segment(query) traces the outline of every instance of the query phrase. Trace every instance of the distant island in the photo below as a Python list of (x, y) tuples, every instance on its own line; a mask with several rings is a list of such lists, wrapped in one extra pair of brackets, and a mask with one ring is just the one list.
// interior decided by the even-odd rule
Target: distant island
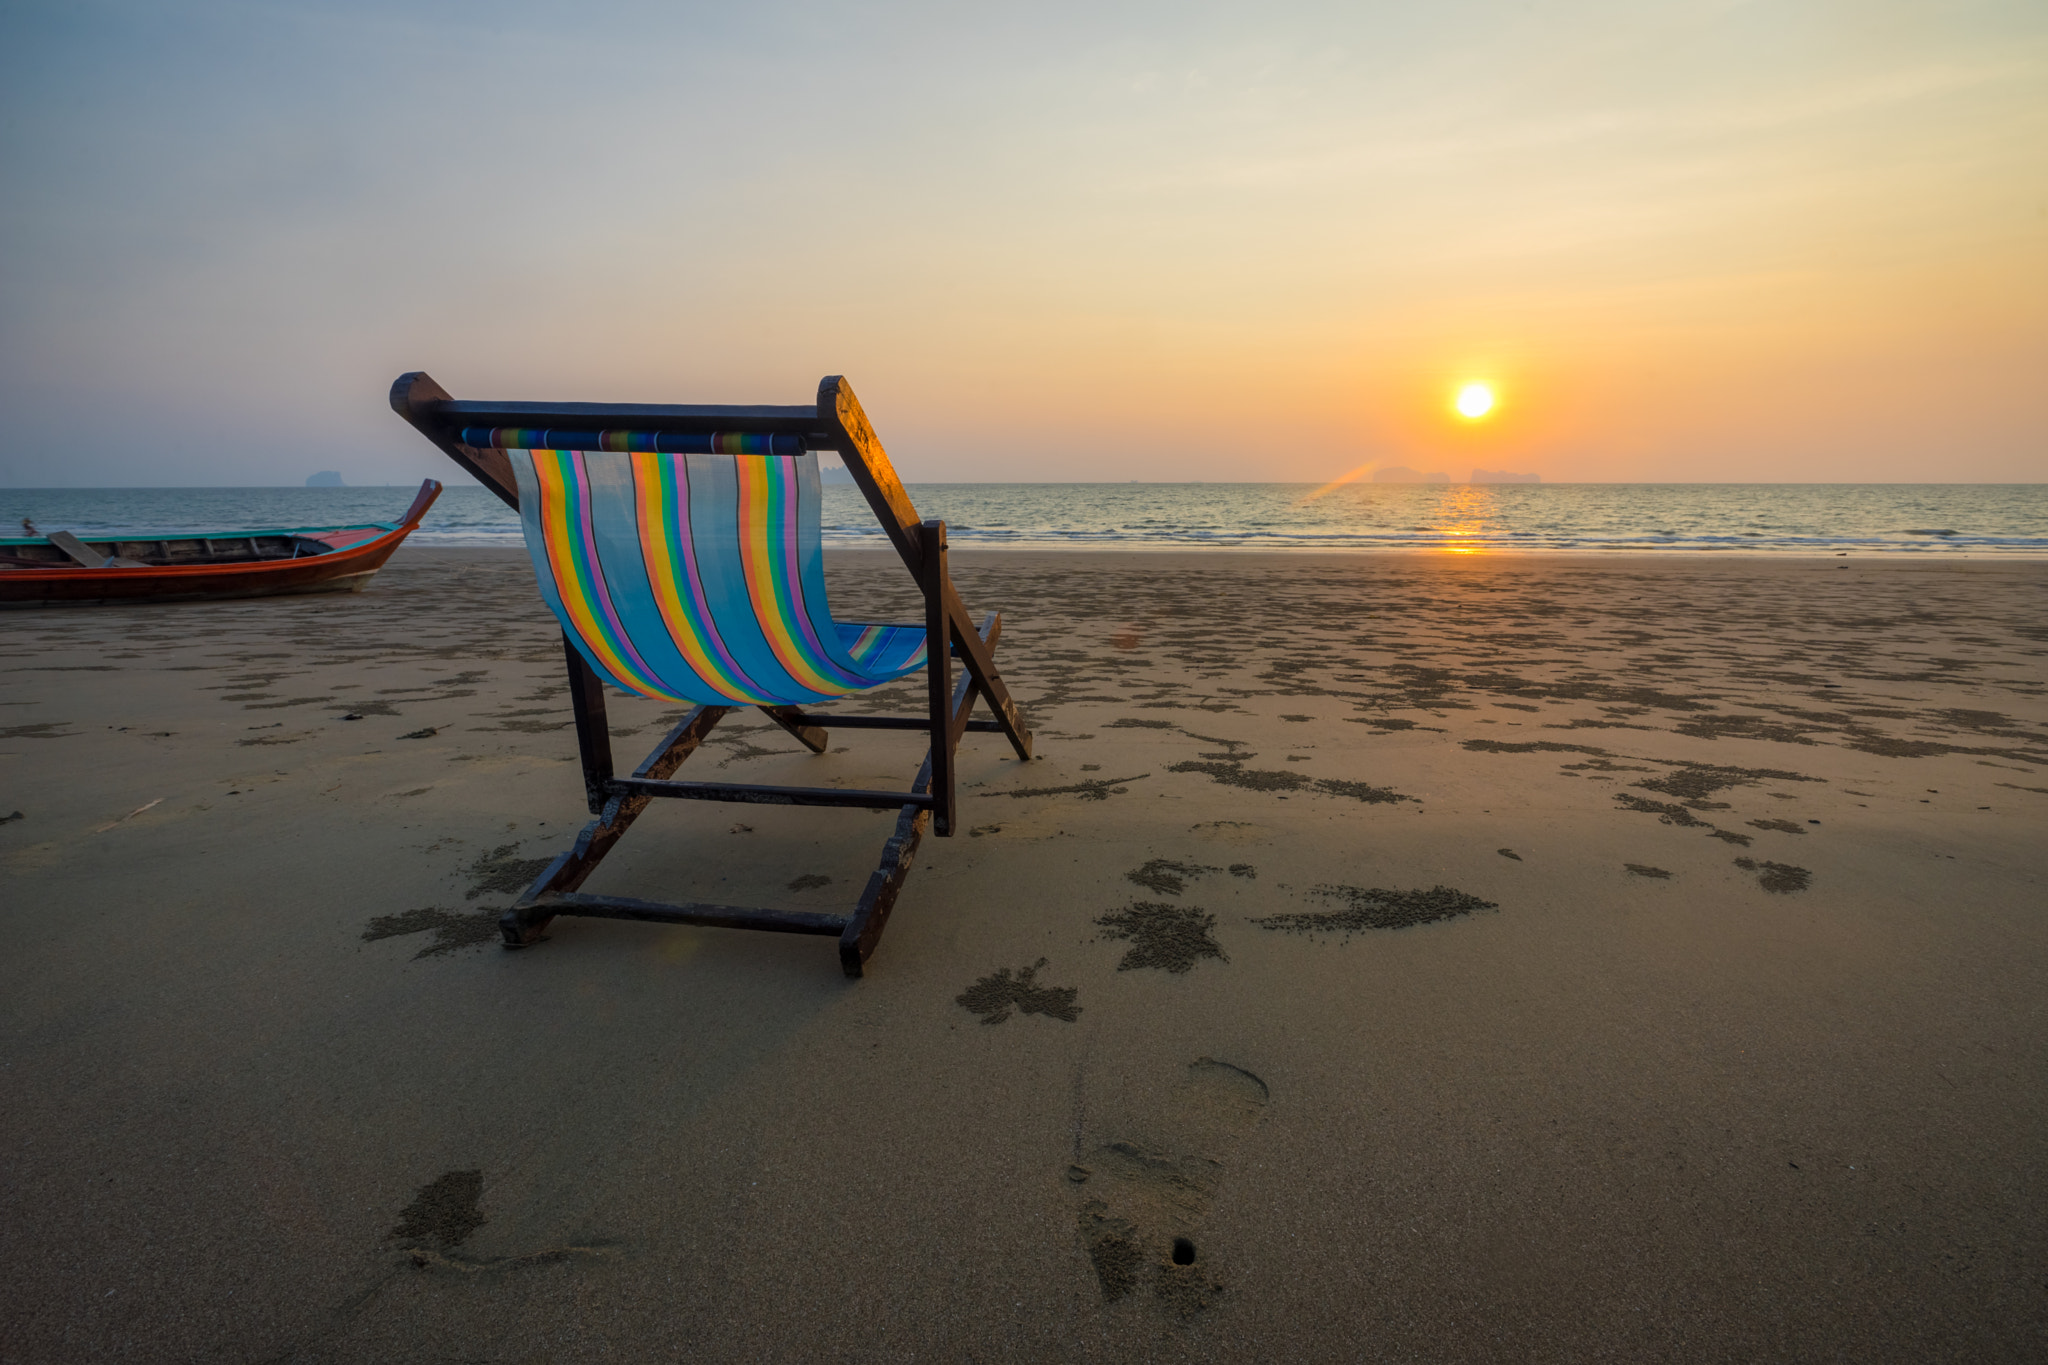
[(820, 483), (827, 486), (841, 485), (852, 486), (855, 482), (851, 474), (843, 465), (826, 465), (820, 464)]
[(338, 471), (320, 471), (308, 476), (305, 481), (305, 487), (341, 487), (345, 486), (342, 476)]

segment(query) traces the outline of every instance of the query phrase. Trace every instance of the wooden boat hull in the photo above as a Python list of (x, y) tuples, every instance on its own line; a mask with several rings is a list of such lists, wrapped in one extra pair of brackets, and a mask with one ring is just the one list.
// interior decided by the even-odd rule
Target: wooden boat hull
[[(0, 608), (214, 600), (314, 593), (361, 591), (419, 522), (442, 488), (438, 482), (428, 479), (400, 525), (370, 539), (325, 552), (294, 558), (250, 559), (244, 562), (146, 564), (129, 567), (37, 567), (0, 570)], [(338, 535), (365, 528), (331, 528)], [(317, 533), (302, 538), (317, 541)]]

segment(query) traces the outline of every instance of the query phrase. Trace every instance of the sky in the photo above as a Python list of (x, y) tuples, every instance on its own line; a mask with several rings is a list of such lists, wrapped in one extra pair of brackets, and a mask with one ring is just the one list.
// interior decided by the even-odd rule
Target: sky
[[(574, 401), (809, 403), (822, 374), (846, 374), (908, 481), (1329, 480), (1386, 467), (1537, 472), (1547, 481), (2048, 481), (2048, 7), (2038, 0), (1436, 3), (722, 4), (11, 0), (0, 23), (0, 486), (291, 485), (324, 468), (358, 484), (460, 476), (386, 406), (392, 378), (422, 368), (459, 397)], [(1458, 418), (1452, 397), (1473, 382), (1497, 396), (1484, 421)]]

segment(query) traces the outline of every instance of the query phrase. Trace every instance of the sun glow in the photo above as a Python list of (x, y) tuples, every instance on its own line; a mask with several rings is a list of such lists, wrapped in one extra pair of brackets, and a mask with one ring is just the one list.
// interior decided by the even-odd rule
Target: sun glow
[(1341, 487), (1351, 484), (1370, 472), (1379, 461), (1373, 460), (1362, 464), (1318, 488), (1303, 497), (1298, 505), (1303, 505), (1317, 500)]
[(1466, 420), (1477, 420), (1489, 414), (1495, 405), (1495, 396), (1490, 386), (1480, 383), (1470, 383), (1459, 389), (1455, 402), (1456, 411)]

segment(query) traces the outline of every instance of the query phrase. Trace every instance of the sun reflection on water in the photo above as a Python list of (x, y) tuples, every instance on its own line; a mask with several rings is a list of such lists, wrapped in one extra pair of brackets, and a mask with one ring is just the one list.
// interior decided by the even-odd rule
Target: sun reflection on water
[(1450, 485), (1445, 487), (1431, 526), (1425, 529), (1437, 539), (1436, 548), (1454, 553), (1471, 554), (1482, 553), (1487, 547), (1485, 543), (1498, 528), (1500, 507), (1491, 487), (1483, 485)]

